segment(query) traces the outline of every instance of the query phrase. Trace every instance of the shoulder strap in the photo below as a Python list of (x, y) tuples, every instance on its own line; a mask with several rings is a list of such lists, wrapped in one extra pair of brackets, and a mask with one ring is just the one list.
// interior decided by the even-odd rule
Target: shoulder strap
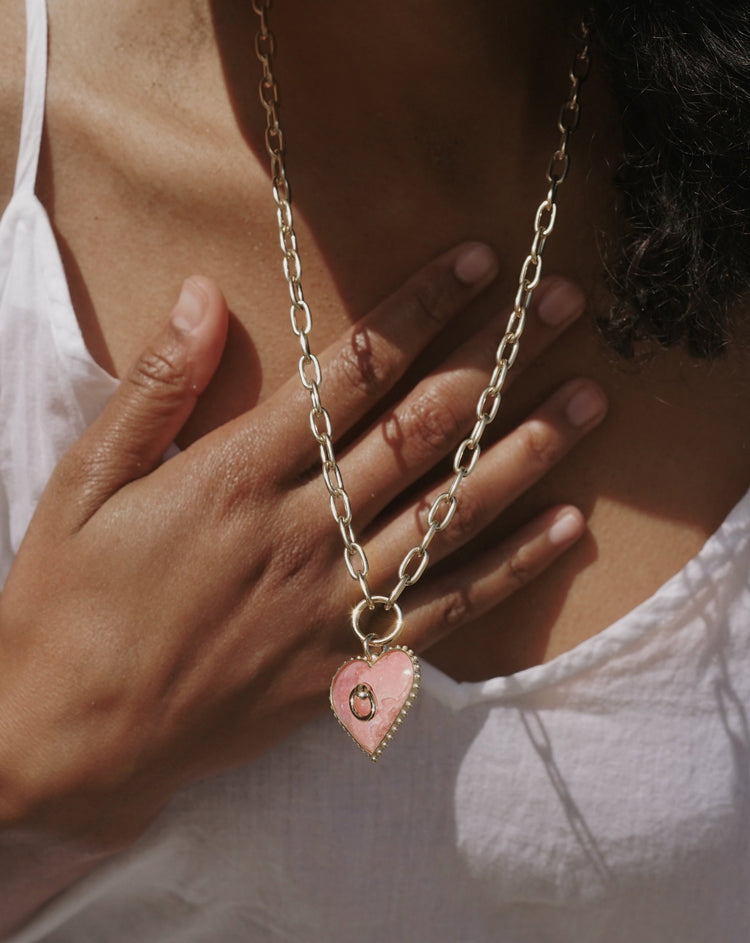
[(46, 0), (26, 0), (26, 69), (21, 134), (15, 180), (15, 191), (33, 192), (35, 187), (44, 119), (47, 72), (47, 15)]

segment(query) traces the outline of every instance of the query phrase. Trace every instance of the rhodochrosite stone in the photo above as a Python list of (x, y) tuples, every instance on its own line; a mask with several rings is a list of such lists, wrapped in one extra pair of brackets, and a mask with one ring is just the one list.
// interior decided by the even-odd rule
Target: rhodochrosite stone
[(377, 759), (389, 742), (412, 703), (419, 684), (419, 662), (410, 650), (396, 645), (369, 661), (361, 656), (350, 660), (340, 667), (331, 682), (330, 700), (334, 713), (341, 724), (358, 744), (373, 760)]

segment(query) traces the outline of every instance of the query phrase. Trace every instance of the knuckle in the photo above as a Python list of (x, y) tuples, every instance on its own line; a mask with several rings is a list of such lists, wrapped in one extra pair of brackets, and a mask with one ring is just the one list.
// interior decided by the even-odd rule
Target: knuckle
[(455, 513), (449, 527), (445, 532), (452, 544), (460, 546), (477, 534), (487, 523), (485, 506), (477, 490), (466, 487), (458, 498)]
[(235, 521), (240, 529), (246, 532), (251, 514), (256, 518), (255, 528), (264, 508), (275, 494), (268, 492), (269, 484), (264, 476), (251, 473), (253, 457), (241, 441), (231, 438), (214, 446), (212, 454), (206, 458), (205, 474), (201, 476), (198, 496), (200, 505), (209, 510), (221, 523), (230, 524)]
[(442, 598), (440, 607), (442, 624), (449, 629), (457, 628), (465, 623), (470, 619), (472, 611), (472, 604), (468, 593), (466, 589), (455, 589)]
[(236, 556), (239, 547), (243, 557), (248, 585), (257, 585), (264, 581), (276, 594), (290, 590), (306, 594), (317, 580), (324, 583), (331, 560), (330, 547), (335, 545), (333, 528), (321, 524), (321, 515), (309, 513), (306, 495), (295, 499), (272, 472), (248, 473), (248, 452), (243, 444), (230, 441), (220, 446), (218, 455), (212, 455), (210, 461), (211, 474), (207, 475), (197, 494), (197, 499), (209, 517), (218, 542), (218, 551)]
[(181, 396), (190, 384), (185, 372), (185, 362), (177, 345), (169, 349), (163, 350), (151, 348), (143, 352), (131, 369), (128, 379), (131, 385), (150, 394), (164, 397)]
[(305, 598), (312, 606), (312, 600), (315, 596), (314, 588), (331, 583), (330, 576), (331, 555), (329, 551), (333, 543), (321, 538), (320, 527), (313, 521), (302, 521), (298, 527), (285, 526), (273, 540), (269, 541), (266, 571), (264, 576), (272, 592), (278, 595), (292, 593), (298, 598)]
[(558, 441), (552, 429), (540, 420), (528, 420), (519, 430), (524, 457), (532, 466), (544, 469), (553, 466), (560, 457), (560, 450)]
[(273, 565), (278, 581), (283, 585), (287, 586), (291, 583), (308, 583), (318, 566), (319, 555), (319, 544), (298, 534), (295, 538), (284, 542), (283, 549), (278, 549), (273, 555)]
[(205, 485), (200, 491), (201, 505), (209, 510), (211, 519), (223, 527), (231, 529), (234, 524), (239, 531), (246, 529), (249, 522), (249, 508), (252, 502), (246, 482), (238, 475), (230, 474), (227, 478), (222, 478), (210, 485)]
[(536, 569), (528, 548), (524, 546), (513, 548), (508, 558), (507, 563), (507, 571), (515, 588), (521, 588), (530, 582), (536, 574)]
[(371, 334), (365, 330), (358, 330), (353, 333), (349, 344), (340, 352), (334, 372), (339, 374), (350, 389), (369, 398), (376, 396), (388, 386), (394, 375), (395, 367), (393, 360), (381, 344), (373, 344)]
[(423, 536), (427, 531), (429, 527), (429, 517), (433, 502), (425, 497), (420, 500), (415, 509), (415, 520), (420, 536)]
[(453, 410), (449, 407), (432, 391), (415, 397), (405, 405), (402, 415), (399, 420), (403, 435), (411, 446), (428, 453), (444, 450), (450, 447), (460, 436), (461, 428), (458, 418)]
[(417, 320), (423, 320), (431, 324), (442, 324), (453, 310), (455, 306), (457, 294), (454, 279), (441, 270), (438, 274), (433, 271), (429, 274), (420, 275), (411, 282), (405, 297), (405, 314)]

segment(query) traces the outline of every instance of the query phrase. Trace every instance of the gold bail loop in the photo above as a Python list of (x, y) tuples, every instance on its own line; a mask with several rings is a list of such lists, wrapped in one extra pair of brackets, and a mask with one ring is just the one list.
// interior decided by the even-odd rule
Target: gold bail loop
[(363, 644), (369, 661), (372, 657), (370, 651), (371, 646), (384, 648), (395, 640), (402, 630), (404, 622), (403, 612), (398, 603), (394, 603), (386, 609), (389, 600), (388, 596), (372, 595), (372, 601), (376, 606), (380, 605), (389, 612), (395, 614), (395, 626), (390, 632), (383, 636), (378, 636), (373, 633), (365, 633), (360, 626), (360, 620), (365, 609), (369, 610), (368, 600), (364, 599), (359, 602), (352, 612), (352, 629)]

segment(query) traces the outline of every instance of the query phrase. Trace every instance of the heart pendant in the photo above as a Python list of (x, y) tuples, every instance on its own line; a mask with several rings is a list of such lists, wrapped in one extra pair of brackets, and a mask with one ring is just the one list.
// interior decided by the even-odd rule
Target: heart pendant
[(330, 703), (339, 722), (366, 754), (375, 762), (391, 740), (413, 702), (419, 685), (420, 675), (419, 662), (412, 651), (402, 646), (393, 646), (368, 660), (362, 656), (355, 657), (344, 663), (335, 674), (330, 687)]

